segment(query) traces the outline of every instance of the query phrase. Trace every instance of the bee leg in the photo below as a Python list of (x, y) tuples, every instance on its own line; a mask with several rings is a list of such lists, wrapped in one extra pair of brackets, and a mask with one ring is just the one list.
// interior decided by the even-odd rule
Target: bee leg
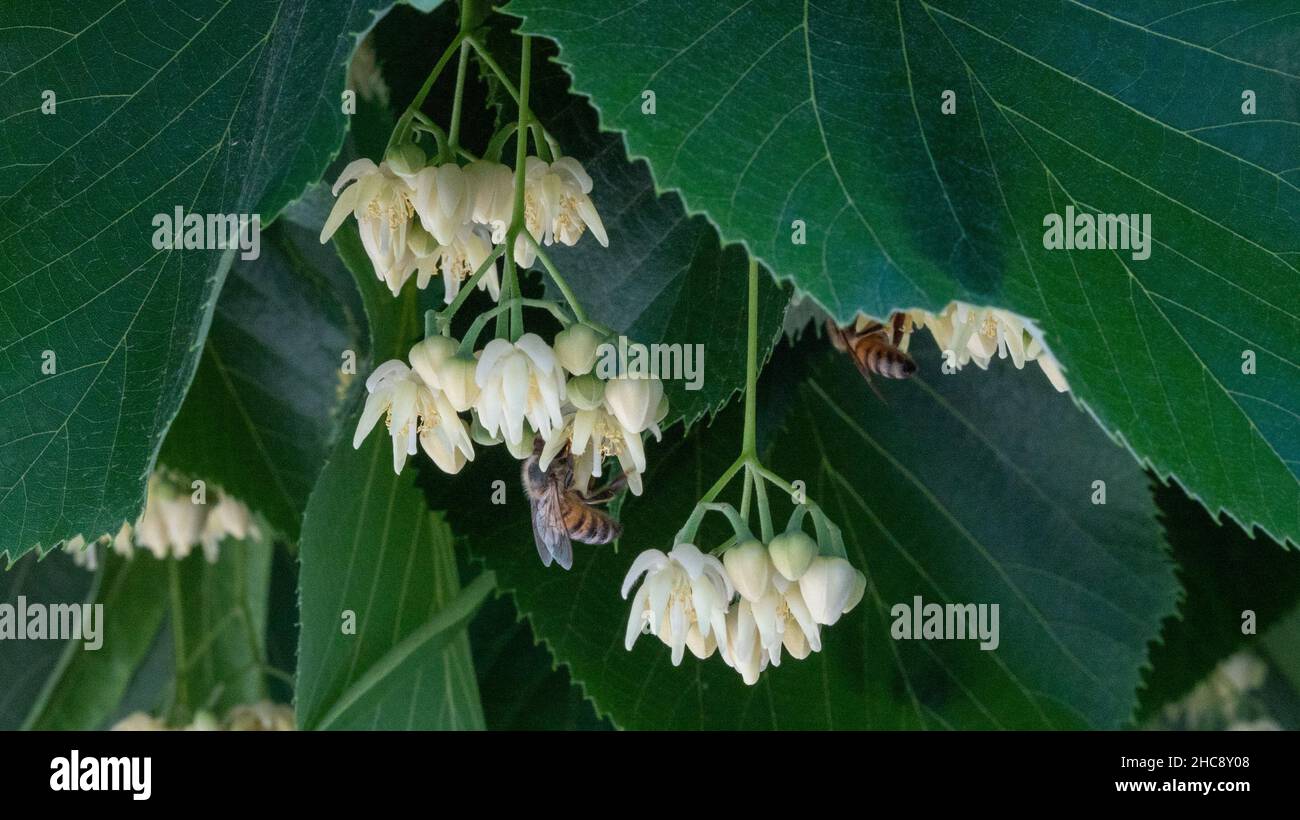
[(608, 504), (626, 486), (627, 478), (625, 473), (620, 473), (620, 475), (585, 497), (586, 502), (593, 505)]

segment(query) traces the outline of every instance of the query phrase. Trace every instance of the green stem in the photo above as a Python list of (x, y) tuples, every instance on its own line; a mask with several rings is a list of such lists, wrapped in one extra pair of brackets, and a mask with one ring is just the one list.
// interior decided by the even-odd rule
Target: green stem
[(588, 320), (584, 311), (572, 290), (551, 261), (540, 244), (528, 231), (524, 229), (523, 234), (534, 248), (537, 256), (565, 299), (578, 321), (587, 324), (592, 324)]
[(744, 408), (744, 428), (742, 446), (742, 456), (757, 463), (756, 434), (756, 392), (757, 370), (757, 334), (758, 279), (757, 262), (752, 256), (749, 261), (748, 282), (746, 373)]
[(449, 133), (449, 142), (453, 152), (458, 149), (464, 87), (470, 48), (469, 44), (462, 40), (460, 50)]
[(462, 286), (457, 295), (449, 305), (437, 314), (442, 335), (450, 335), (450, 331), (452, 320), (461, 306), (469, 297), (474, 289), (490, 267), (494, 266), (496, 261), (504, 253), (504, 248), (497, 247)]
[[(520, 89), (516, 87), (502, 68), (491, 55), (486, 46), (477, 36), (470, 36), (466, 39), (479, 54), (483, 62), (493, 73), (511, 97), (519, 104), (521, 97)], [(558, 155), (558, 143), (539, 121), (538, 125), (542, 130), (546, 140), (556, 155)]]
[(406, 137), (411, 123), (433, 86), (437, 78), (443, 69), (460, 47), (462, 42), (466, 39), (466, 35), (462, 32), (455, 37), (441, 56), (433, 68), (420, 89), (396, 125), (386, 148), (385, 153), (401, 143)]
[(176, 708), (189, 709), (189, 697), (186, 670), (186, 659), (187, 655), (184, 636), (184, 627), (183, 604), (180, 590), (179, 563), (175, 558), (166, 560), (168, 572), (168, 587), (171, 611), (171, 626), (173, 637), (173, 646), (176, 698), (169, 711), (167, 723), (172, 726), (179, 722)]
[[(774, 535), (770, 505), (768, 500), (765, 482), (760, 478), (754, 476), (762, 539), (764, 543), (770, 543)], [(747, 463), (747, 475), (752, 476), (753, 466)]]
[[(507, 246), (512, 249), (521, 230), (528, 233), (525, 223), (525, 176), (530, 116), (529, 99), (531, 81), (531, 38), (525, 34), (522, 38), (521, 49), (520, 80), (518, 95), (518, 130), (516, 134), (515, 197), (510, 228), (507, 235)], [(523, 333), (522, 312), (518, 307), (511, 315), (512, 341), (517, 339)], [(520, 295), (519, 274), (517, 270), (512, 278), (515, 297)]]
[(473, 355), (477, 338), (488, 320), (494, 317), (499, 318), (509, 312), (527, 307), (548, 310), (565, 328), (574, 321), (554, 302), (543, 299), (527, 299), (520, 297), (505, 299), (503, 294), (503, 300), (496, 306), (478, 315), (462, 340), (458, 349), (458, 355)]

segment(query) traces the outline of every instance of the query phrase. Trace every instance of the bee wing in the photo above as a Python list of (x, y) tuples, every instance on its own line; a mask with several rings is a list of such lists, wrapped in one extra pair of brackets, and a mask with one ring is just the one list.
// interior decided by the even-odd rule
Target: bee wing
[(572, 545), (564, 520), (561, 504), (562, 490), (557, 483), (551, 482), (545, 492), (532, 502), (532, 520), (535, 542), (540, 558), (545, 566), (550, 566), (553, 560), (566, 570), (572, 567)]

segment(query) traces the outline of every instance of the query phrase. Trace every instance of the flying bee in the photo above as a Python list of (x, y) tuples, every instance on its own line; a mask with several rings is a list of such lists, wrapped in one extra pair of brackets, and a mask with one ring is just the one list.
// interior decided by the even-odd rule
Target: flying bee
[(572, 565), (572, 539), (587, 544), (606, 544), (619, 537), (622, 531), (620, 523), (594, 505), (609, 503), (617, 493), (626, 478), (622, 477), (591, 493), (587, 487), (575, 487), (572, 459), (567, 447), (552, 460), (545, 471), (539, 465), (543, 442), (540, 437), (535, 440), (535, 452), (524, 461), (522, 469), (522, 483), (530, 504), (532, 526), (539, 555), (544, 565), (549, 567), (553, 561), (568, 571)]
[(827, 321), (828, 334), (835, 348), (849, 355), (857, 368), (874, 392), (879, 393), (871, 379), (872, 374), (892, 379), (907, 379), (915, 373), (917, 366), (911, 357), (898, 347), (903, 340), (905, 315), (901, 313), (895, 313), (888, 326), (876, 321), (868, 320), (859, 327), (860, 320), (842, 328), (832, 320)]

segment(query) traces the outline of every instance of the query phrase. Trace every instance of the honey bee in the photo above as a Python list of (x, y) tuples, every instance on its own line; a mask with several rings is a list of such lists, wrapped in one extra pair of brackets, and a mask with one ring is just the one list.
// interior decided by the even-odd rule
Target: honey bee
[(861, 319), (846, 327), (840, 327), (832, 320), (827, 320), (827, 330), (833, 345), (838, 349), (849, 354), (859, 371), (875, 392), (875, 387), (871, 379), (872, 374), (892, 379), (905, 379), (912, 376), (918, 368), (912, 358), (898, 347), (902, 340), (905, 316), (899, 312), (893, 316), (888, 328), (880, 322), (869, 320), (859, 326)]
[(524, 461), (522, 469), (523, 486), (530, 503), (532, 527), (539, 556), (546, 567), (554, 561), (567, 570), (572, 566), (572, 539), (587, 544), (607, 544), (620, 536), (622, 526), (606, 513), (593, 506), (608, 503), (615, 495), (625, 479), (621, 477), (600, 490), (593, 492), (573, 486), (574, 478), (572, 460), (567, 448), (553, 459), (545, 471), (539, 466), (543, 441), (539, 437), (535, 442), (534, 453)]

